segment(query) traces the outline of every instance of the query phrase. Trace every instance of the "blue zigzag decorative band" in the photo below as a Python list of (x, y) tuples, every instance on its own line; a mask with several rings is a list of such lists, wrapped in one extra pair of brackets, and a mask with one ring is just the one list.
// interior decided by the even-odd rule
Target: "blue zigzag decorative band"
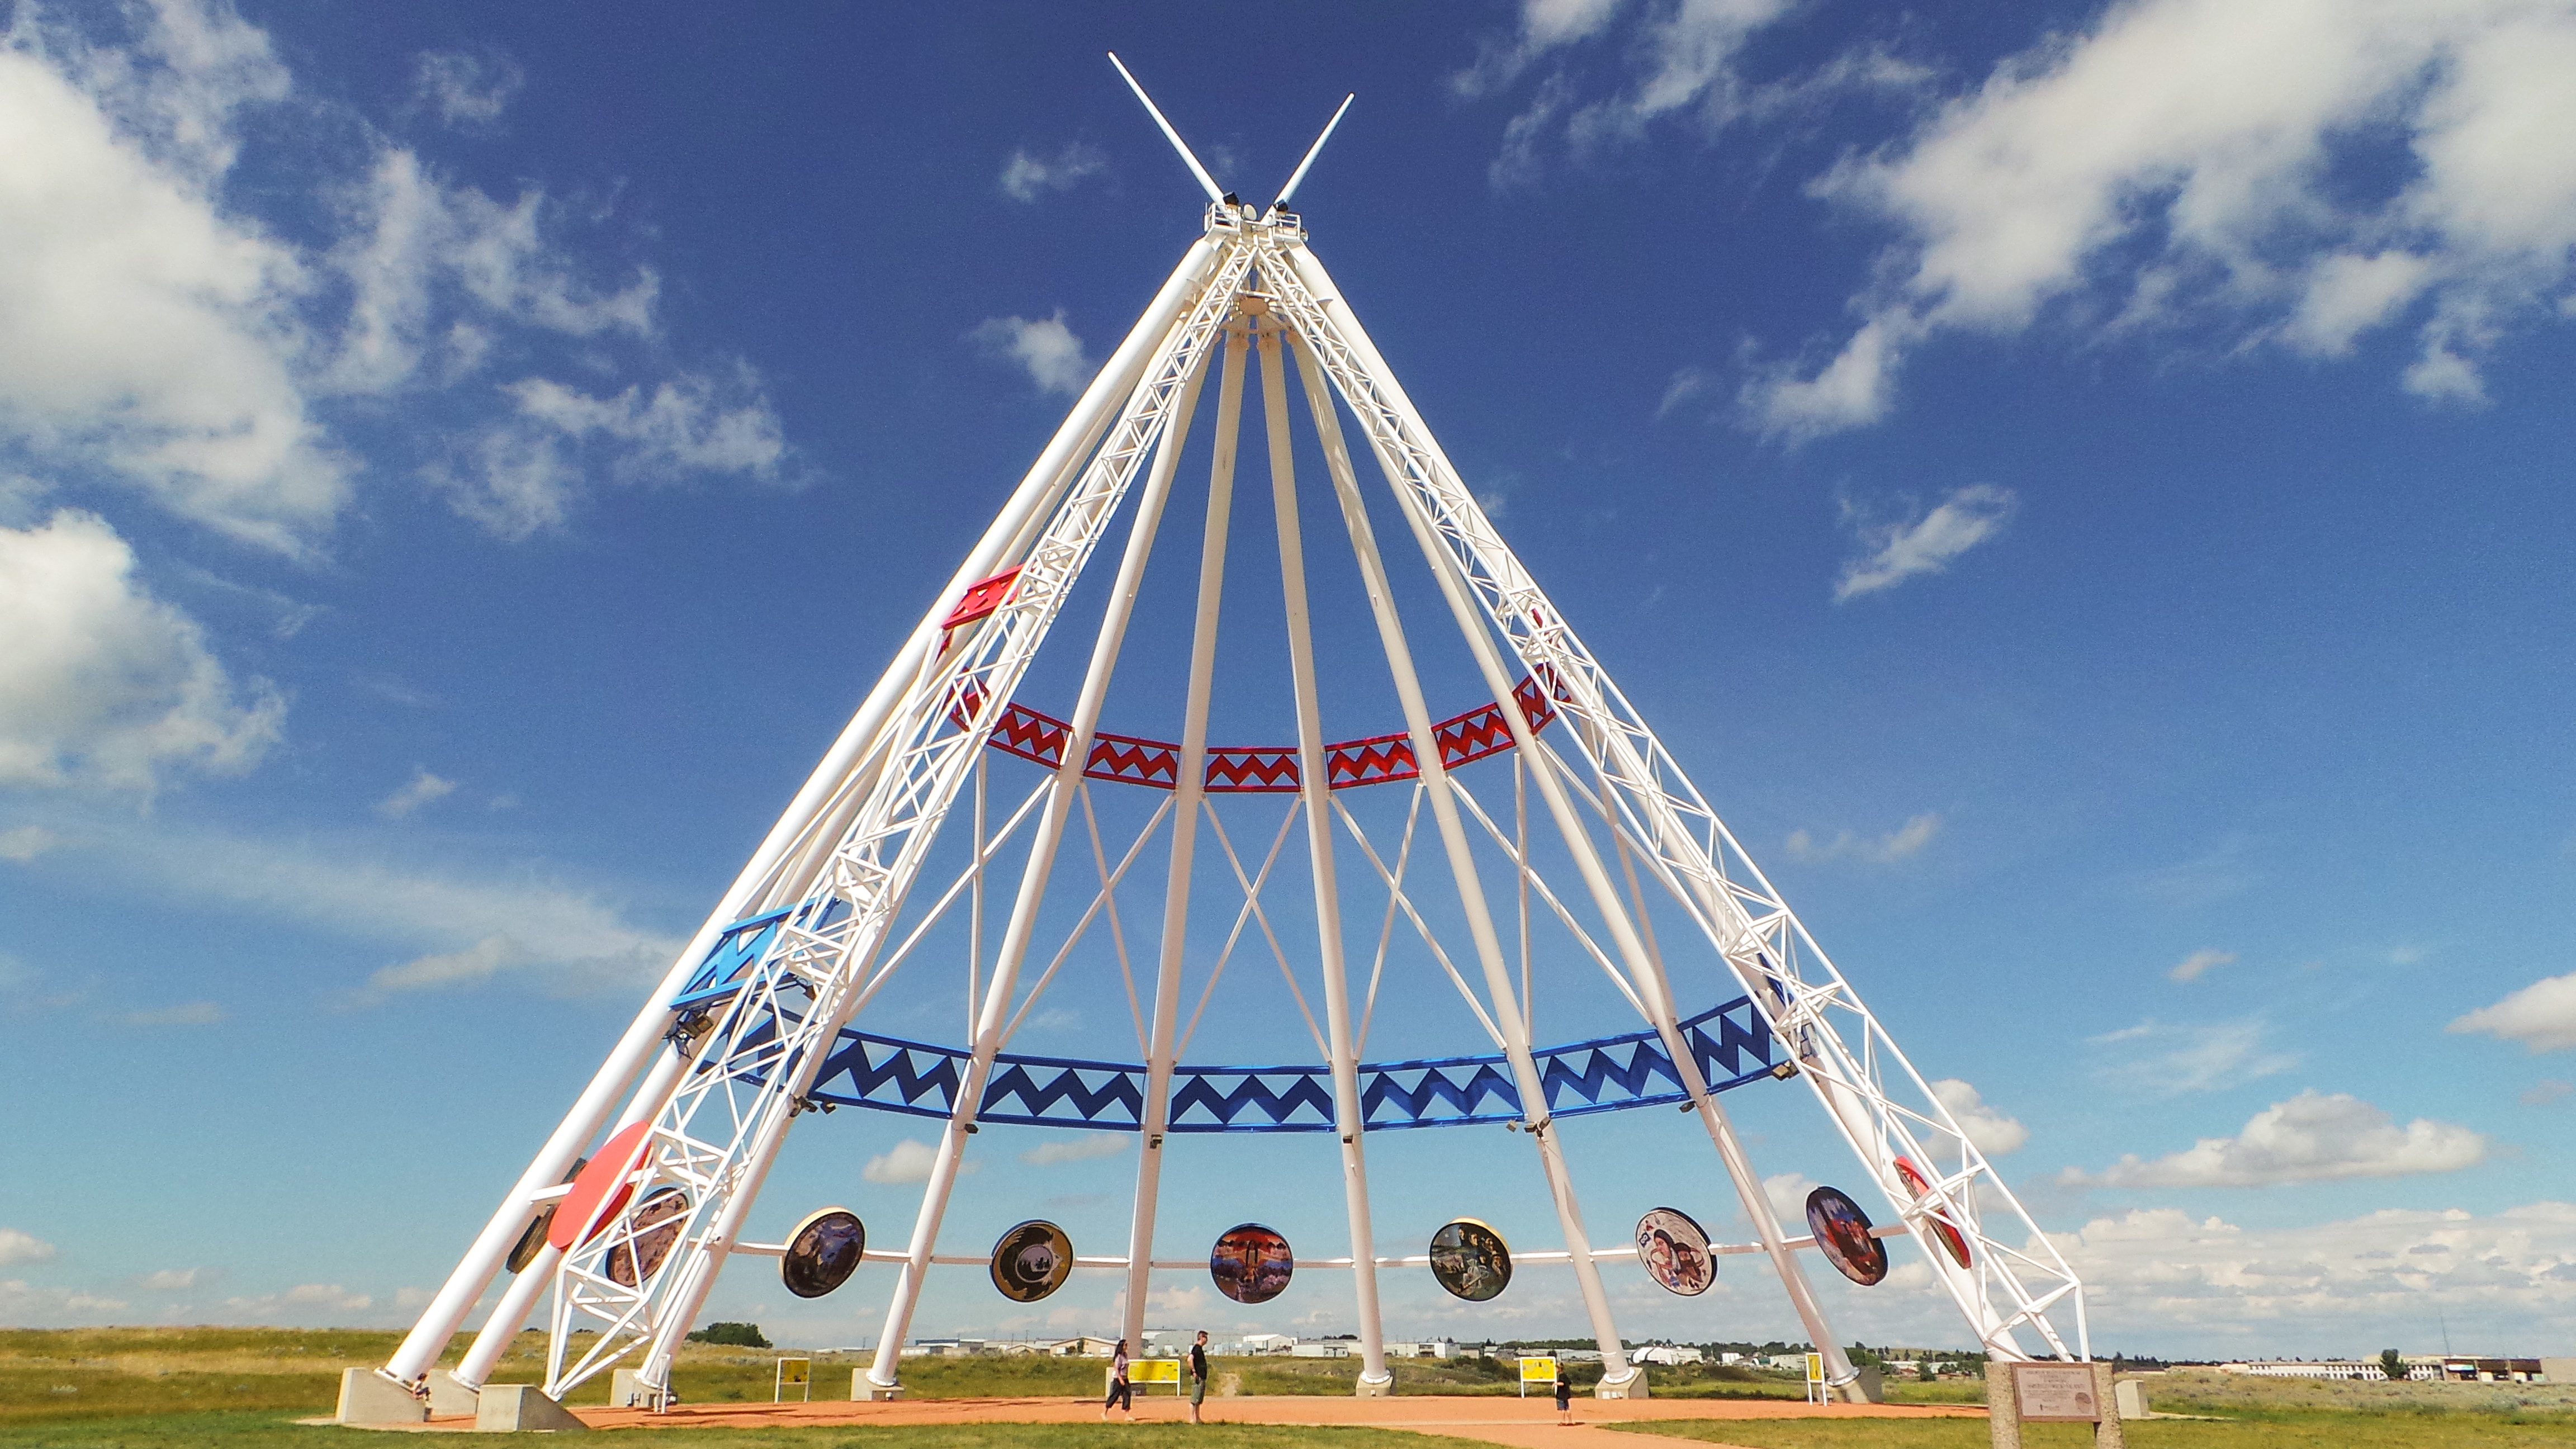
[[(999, 1054), (978, 1113), (979, 1121), (1131, 1131), (1140, 1129), (1146, 1071), (1139, 1064)], [(1319, 1065), (1178, 1067), (1172, 1080), (1170, 1132), (1328, 1132), (1334, 1128), (1329, 1068)], [(1363, 1065), (1359, 1069), (1364, 1127), (1370, 1131), (1507, 1121), (1524, 1116), (1518, 1090), (1498, 1054)], [(944, 1118), (952, 1113), (969, 1052), (845, 1029), (810, 1095), (817, 1102)], [(1649, 1030), (1545, 1049), (1534, 1053), (1550, 1115), (1571, 1116), (1680, 1102), (1685, 1098), (1676, 1068)], [(1740, 997), (1684, 1021), (1681, 1030), (1711, 1087), (1723, 1091), (1771, 1074), (1774, 1040), (1748, 997)]]

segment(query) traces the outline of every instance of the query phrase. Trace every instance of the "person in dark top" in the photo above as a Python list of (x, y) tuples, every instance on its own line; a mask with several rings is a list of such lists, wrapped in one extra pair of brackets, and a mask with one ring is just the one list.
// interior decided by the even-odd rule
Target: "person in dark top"
[(1206, 1348), (1209, 1335), (1203, 1330), (1198, 1332), (1188, 1354), (1188, 1370), (1191, 1376), (1190, 1407), (1190, 1423), (1201, 1424), (1201, 1409), (1207, 1390), (1208, 1366)]
[(1555, 1401), (1560, 1423), (1569, 1425), (1575, 1422), (1571, 1409), (1571, 1399), (1573, 1387), (1565, 1369), (1560, 1364), (1554, 1386)]
[(1110, 1408), (1114, 1406), (1121, 1408), (1133, 1420), (1132, 1393), (1129, 1378), (1129, 1358), (1127, 1342), (1124, 1338), (1118, 1340), (1113, 1353), (1109, 1384), (1101, 1416), (1104, 1422), (1108, 1420)]

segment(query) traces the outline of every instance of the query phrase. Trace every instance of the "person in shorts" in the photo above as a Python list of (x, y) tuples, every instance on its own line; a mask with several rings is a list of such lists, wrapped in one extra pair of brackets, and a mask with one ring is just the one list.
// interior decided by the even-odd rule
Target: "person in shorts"
[(1554, 1385), (1554, 1396), (1560, 1424), (1569, 1425), (1575, 1422), (1571, 1409), (1573, 1387), (1565, 1369), (1560, 1365)]
[(1198, 1332), (1188, 1354), (1188, 1371), (1191, 1377), (1189, 1420), (1193, 1425), (1201, 1423), (1201, 1407), (1207, 1392), (1208, 1366), (1206, 1349), (1209, 1335), (1203, 1330)]
[(1132, 1393), (1129, 1377), (1129, 1356), (1127, 1342), (1124, 1338), (1117, 1341), (1112, 1358), (1109, 1384), (1101, 1416), (1104, 1422), (1108, 1420), (1110, 1408), (1114, 1406), (1122, 1410), (1133, 1420)]

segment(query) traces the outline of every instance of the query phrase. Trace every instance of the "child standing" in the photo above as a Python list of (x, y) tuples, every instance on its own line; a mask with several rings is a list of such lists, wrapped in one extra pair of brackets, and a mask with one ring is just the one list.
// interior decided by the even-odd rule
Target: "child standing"
[(1575, 1423), (1571, 1410), (1572, 1385), (1565, 1369), (1560, 1365), (1554, 1385), (1555, 1402), (1561, 1426)]

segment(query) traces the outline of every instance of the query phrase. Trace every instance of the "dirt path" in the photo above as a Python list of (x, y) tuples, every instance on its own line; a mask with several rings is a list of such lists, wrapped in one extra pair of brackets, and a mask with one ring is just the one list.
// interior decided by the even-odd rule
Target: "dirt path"
[[(1715, 1419), (1982, 1417), (1982, 1409), (1964, 1406), (1809, 1405), (1779, 1401), (1699, 1399), (1695, 1400), (1577, 1401), (1575, 1427), (1556, 1425), (1552, 1402), (1542, 1399), (1407, 1397), (1368, 1400), (1319, 1396), (1210, 1398), (1203, 1415), (1209, 1422), (1278, 1425), (1368, 1426), (1466, 1438), (1523, 1449), (1638, 1449), (1639, 1441), (1596, 1426), (1642, 1420)], [(1099, 1408), (1087, 1400), (1024, 1398), (874, 1403), (824, 1402), (778, 1405), (686, 1405), (660, 1415), (633, 1410), (580, 1409), (577, 1414), (593, 1428), (787, 1427), (859, 1425), (930, 1425), (995, 1422), (1071, 1423), (1096, 1418)], [(1184, 1420), (1187, 1405), (1169, 1398), (1139, 1396), (1137, 1421)]]

